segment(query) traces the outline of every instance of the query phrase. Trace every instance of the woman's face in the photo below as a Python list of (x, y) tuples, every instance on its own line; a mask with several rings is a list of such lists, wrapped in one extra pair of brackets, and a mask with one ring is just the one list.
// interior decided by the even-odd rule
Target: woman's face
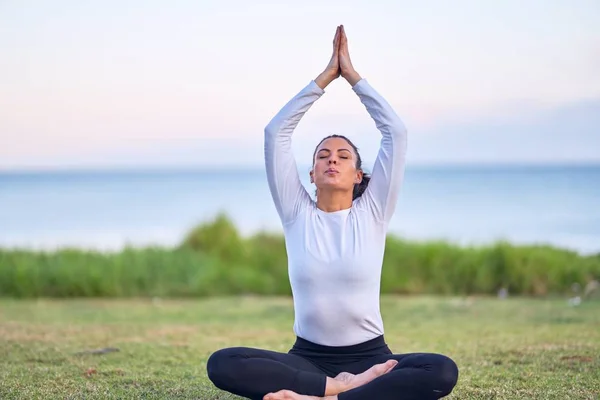
[(362, 176), (362, 172), (356, 168), (357, 160), (357, 156), (352, 146), (343, 138), (334, 137), (325, 140), (317, 148), (313, 164), (313, 168), (310, 174), (312, 183), (316, 185), (318, 190), (345, 190), (352, 191), (355, 184), (360, 183)]

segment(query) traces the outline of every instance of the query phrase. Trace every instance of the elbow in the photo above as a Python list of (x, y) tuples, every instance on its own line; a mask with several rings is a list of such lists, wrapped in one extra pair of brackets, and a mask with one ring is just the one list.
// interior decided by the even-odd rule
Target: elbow
[(405, 153), (407, 145), (407, 138), (408, 136), (407, 129), (400, 119), (397, 123), (390, 127), (389, 131), (391, 140), (394, 143), (393, 146), (401, 150), (401, 153)]
[(391, 131), (393, 136), (397, 138), (406, 138), (407, 134), (407, 129), (403, 121), (398, 117), (394, 122), (391, 127)]
[(282, 127), (282, 121), (280, 117), (278, 116), (274, 116), (269, 122), (266, 126), (265, 125), (264, 132), (265, 136), (269, 136), (272, 137), (277, 136)]
[(396, 135), (396, 141), (399, 141), (403, 147), (406, 147), (408, 138), (408, 133), (406, 128), (404, 127), (400, 128), (402, 129), (397, 129), (396, 132), (395, 137)]
[(383, 140), (387, 142), (387, 146), (394, 149), (394, 153), (400, 156), (405, 156), (407, 149), (408, 143), (408, 139), (407, 130), (400, 120), (400, 123), (389, 126), (387, 130), (387, 135), (385, 135)]
[(271, 124), (268, 124), (264, 129), (264, 139), (265, 151), (270, 148), (275, 139), (276, 135), (276, 131), (275, 127)]
[(266, 125), (264, 129), (264, 133), (265, 137), (271, 137), (275, 135), (276, 133), (276, 129), (273, 123), (272, 122), (267, 125)]
[(278, 137), (280, 131), (279, 126), (272, 122), (265, 126), (264, 131), (264, 150), (266, 159), (271, 159), (275, 150), (277, 139), (277, 135)]
[(406, 145), (407, 139), (407, 130), (404, 125), (400, 120), (399, 123), (390, 124), (384, 128), (386, 129), (381, 129), (382, 135), (383, 133), (384, 140), (389, 140), (396, 145)]
[(273, 142), (276, 138), (277, 137), (280, 130), (279, 124), (278, 124), (274, 121), (272, 121), (264, 127), (264, 137), (266, 142), (269, 143)]
[(377, 127), (383, 135), (395, 140), (405, 138), (407, 135), (407, 130), (405, 125), (402, 119), (394, 113), (390, 113), (390, 114), (378, 121), (377, 122)]

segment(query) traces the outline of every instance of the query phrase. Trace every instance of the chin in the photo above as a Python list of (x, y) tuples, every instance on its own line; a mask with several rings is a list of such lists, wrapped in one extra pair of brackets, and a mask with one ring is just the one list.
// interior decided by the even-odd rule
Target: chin
[(331, 181), (327, 182), (322, 182), (317, 186), (319, 190), (324, 191), (343, 191), (352, 190), (352, 188), (348, 189), (346, 186), (339, 182), (334, 182)]

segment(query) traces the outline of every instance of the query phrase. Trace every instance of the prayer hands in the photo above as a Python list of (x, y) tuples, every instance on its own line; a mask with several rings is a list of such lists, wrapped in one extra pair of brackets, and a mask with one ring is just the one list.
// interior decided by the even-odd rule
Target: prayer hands
[(331, 58), (326, 68), (314, 81), (323, 89), (330, 83), (341, 75), (353, 86), (361, 79), (358, 73), (355, 71), (350, 59), (347, 39), (343, 25), (337, 27), (333, 42), (333, 50)]

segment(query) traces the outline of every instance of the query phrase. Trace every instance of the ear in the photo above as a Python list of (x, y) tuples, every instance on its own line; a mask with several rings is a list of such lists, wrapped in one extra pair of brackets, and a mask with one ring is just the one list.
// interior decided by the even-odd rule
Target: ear
[(358, 170), (357, 173), (355, 180), (355, 184), (358, 184), (362, 182), (363, 176), (363, 172), (362, 170)]
[(314, 170), (311, 169), (310, 174), (309, 172), (310, 178), (310, 183), (314, 183)]

